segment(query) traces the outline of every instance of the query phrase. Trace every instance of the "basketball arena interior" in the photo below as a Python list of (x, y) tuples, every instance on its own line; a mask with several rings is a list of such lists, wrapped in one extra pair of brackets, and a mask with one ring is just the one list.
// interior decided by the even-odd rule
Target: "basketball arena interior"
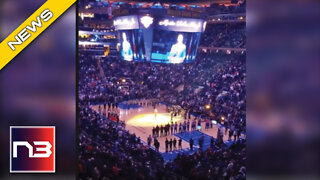
[(246, 16), (246, 0), (167, 0), (158, 2), (146, 0), (128, 1), (80, 0), (79, 4), (78, 17), (78, 107), (78, 167), (80, 179), (224, 179), (246, 179)]

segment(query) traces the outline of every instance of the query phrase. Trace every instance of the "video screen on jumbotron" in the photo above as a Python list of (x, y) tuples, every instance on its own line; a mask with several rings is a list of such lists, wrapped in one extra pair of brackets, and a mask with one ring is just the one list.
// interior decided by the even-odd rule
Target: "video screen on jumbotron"
[(118, 35), (118, 45), (121, 58), (125, 61), (140, 61), (144, 62), (167, 63), (177, 64), (184, 63), (192, 63), (195, 59), (201, 35), (205, 31), (206, 22), (204, 19), (198, 18), (185, 18), (177, 17), (159, 16), (159, 14), (155, 13), (156, 15), (149, 14), (120, 16), (113, 18), (113, 24)]
[(153, 38), (152, 49), (151, 60), (152, 62), (169, 63), (188, 63), (193, 62), (195, 58), (200, 37), (201, 33), (199, 32), (181, 32), (161, 30), (155, 30)]
[(120, 53), (123, 60), (128, 61), (144, 61), (145, 59), (145, 55), (144, 57), (145, 52), (143, 38), (141, 31), (142, 30), (136, 29), (132, 29), (134, 30), (122, 30), (118, 32), (120, 45)]

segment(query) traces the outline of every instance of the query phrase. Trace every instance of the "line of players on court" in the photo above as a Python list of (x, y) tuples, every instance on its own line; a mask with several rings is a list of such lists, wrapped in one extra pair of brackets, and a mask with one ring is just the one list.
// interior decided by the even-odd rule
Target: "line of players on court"
[(171, 151), (177, 150), (177, 144), (178, 142), (178, 149), (181, 150), (182, 148), (182, 140), (181, 138), (177, 141), (176, 138), (172, 139), (171, 137), (169, 141), (166, 137), (165, 144), (166, 152)]
[[(169, 141), (166, 137), (165, 144), (165, 146), (166, 152), (178, 150), (181, 150), (182, 148), (182, 140), (181, 138), (177, 140), (176, 138), (170, 138), (170, 139)], [(160, 143), (157, 138), (154, 138), (154, 145), (157, 151), (159, 151), (160, 145)], [(150, 134), (147, 140), (148, 144), (148, 146), (151, 146), (152, 140), (152, 138)]]
[(130, 108), (130, 106), (133, 105), (137, 105), (143, 107), (147, 107), (151, 106), (155, 108), (155, 107), (159, 105), (159, 101), (156, 99), (132, 99), (134, 100), (129, 100), (121, 103), (123, 104), (123, 105), (128, 107), (129, 110)]
[[(188, 121), (184, 121), (182, 124), (180, 121), (179, 125), (176, 121), (175, 123), (172, 122), (165, 125), (162, 125), (158, 126), (152, 128), (152, 137), (164, 137), (169, 135), (173, 135), (173, 134), (186, 132), (193, 131), (197, 130), (197, 126), (201, 126), (201, 122), (199, 119), (198, 121), (194, 120), (191, 123), (189, 119)], [(190, 128), (191, 125), (191, 130)]]

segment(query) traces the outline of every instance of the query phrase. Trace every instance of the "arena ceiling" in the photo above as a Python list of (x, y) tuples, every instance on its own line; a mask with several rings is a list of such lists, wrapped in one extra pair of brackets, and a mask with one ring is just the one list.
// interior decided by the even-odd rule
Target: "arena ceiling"
[(193, 5), (202, 5), (219, 4), (226, 4), (226, 5), (230, 4), (234, 4), (238, 2), (238, 0), (121, 0), (122, 2), (133, 3), (131, 2), (140, 3), (168, 3), (172, 4)]

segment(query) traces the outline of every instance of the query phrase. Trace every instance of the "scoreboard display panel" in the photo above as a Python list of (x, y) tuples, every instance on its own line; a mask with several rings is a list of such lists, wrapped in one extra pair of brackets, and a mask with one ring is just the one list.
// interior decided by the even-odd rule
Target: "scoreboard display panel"
[(190, 63), (194, 62), (201, 35), (205, 28), (206, 22), (202, 19), (187, 18), (167, 17), (152, 16), (150, 14), (146, 15), (135, 15), (116, 17), (113, 19), (115, 29), (118, 31), (118, 39), (119, 41), (121, 58), (126, 61), (139, 61), (146, 62), (169, 63), (179, 64), (180, 63)]
[(120, 53), (123, 60), (128, 61), (144, 61), (145, 59), (145, 53), (143, 40), (142, 31), (138, 29), (135, 29), (131, 30), (122, 30), (118, 31), (118, 35), (120, 44)]
[(164, 30), (155, 30), (153, 38), (152, 49), (151, 60), (152, 62), (169, 63), (189, 63), (194, 61), (196, 55), (197, 49), (199, 42), (201, 33), (197, 32), (194, 33), (188, 32), (166, 31)]

